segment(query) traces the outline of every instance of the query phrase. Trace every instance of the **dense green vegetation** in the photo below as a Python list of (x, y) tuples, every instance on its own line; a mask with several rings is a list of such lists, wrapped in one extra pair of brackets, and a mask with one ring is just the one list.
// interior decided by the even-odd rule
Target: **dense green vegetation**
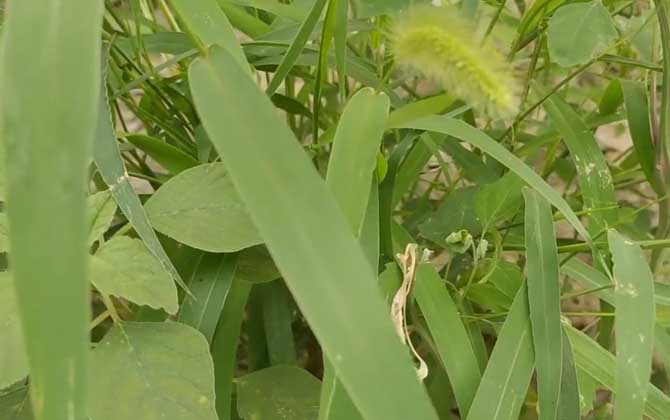
[(6, 0), (0, 37), (0, 128), (0, 420), (364, 420), (670, 419), (670, 99), (670, 2), (616, 0), (462, 0), (457, 2), (402, 0)]

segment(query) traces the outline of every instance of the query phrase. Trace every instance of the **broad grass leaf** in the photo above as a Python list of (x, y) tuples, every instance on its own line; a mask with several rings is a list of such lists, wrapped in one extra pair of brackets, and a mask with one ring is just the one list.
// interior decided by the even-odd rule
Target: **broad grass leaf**
[(81, 419), (87, 416), (88, 340), (89, 307), (86, 246), (87, 236), (85, 196), (82, 192), (87, 180), (87, 171), (97, 118), (97, 103), (100, 92), (100, 41), (102, 26), (103, 2), (83, 0), (61, 1), (45, 3), (39, 0), (7, 1), (2, 31), (0, 74), (1, 107), (0, 118), (0, 136), (5, 150), (3, 167), (7, 175), (7, 213), (11, 227), (10, 238), (12, 274), (15, 281), (16, 300), (21, 319), (31, 374), (31, 389), (36, 417), (41, 420)]
[(427, 323), (443, 365), (447, 373), (455, 395), (461, 417), (466, 419), (482, 376), (475, 353), (463, 323), (459, 315), (457, 307), (442, 280), (434, 267), (429, 264), (423, 264), (417, 269), (414, 290), (414, 295)]
[[(394, 330), (385, 305), (377, 289), (374, 275), (337, 204), (302, 149), (276, 113), (270, 101), (234, 62), (222, 48), (213, 48), (207, 57), (198, 59), (191, 65), (189, 76), (196, 107), (210, 138), (222, 157), (239, 193), (301, 310), (327, 354), (332, 354), (335, 370), (361, 413), (371, 419), (404, 419), (415, 416), (428, 420), (437, 419), (425, 392), (419, 384), (409, 358)], [(386, 348), (383, 353), (371, 354), (368, 350), (372, 345)], [(338, 308), (336, 317), (326, 308)]]
[(581, 407), (580, 406), (580, 391), (578, 383), (578, 378), (577, 369), (575, 364), (573, 350), (565, 330), (561, 330), (562, 342), (562, 360), (561, 367), (562, 369), (560, 383), (560, 396), (558, 402), (558, 411), (557, 420), (575, 420), (580, 418)]
[(321, 385), (320, 381), (303, 369), (293, 366), (279, 365), (248, 374), (236, 380), (238, 412), (242, 418), (258, 420), (276, 420), (284, 418), (294, 420), (314, 420), (318, 417), (320, 389)]
[[(371, 88), (364, 88), (355, 94), (347, 104), (340, 118), (335, 136), (329, 161), (326, 182), (351, 226), (355, 235), (359, 236), (366, 210), (377, 157), (388, 115), (389, 101), (386, 95), (374, 92)], [(365, 114), (365, 118), (360, 117)]]
[(201, 332), (211, 344), (222, 311), (236, 275), (237, 268), (238, 254), (204, 254), (199, 258), (191, 279), (188, 284), (193, 296), (186, 296), (183, 301), (179, 312), (178, 321), (191, 326)]
[(92, 195), (87, 199), (88, 215), (88, 223), (89, 229), (88, 242), (89, 246), (102, 237), (108, 229), (112, 222), (117, 209), (117, 206), (111, 194), (108, 190), (105, 190)]
[(9, 252), (9, 224), (6, 213), (0, 213), (0, 252)]
[(613, 271), (615, 284), (616, 322), (616, 353), (615, 418), (622, 420), (642, 417), (647, 393), (647, 389), (651, 374), (654, 339), (654, 323), (655, 315), (653, 275), (641, 248), (611, 228), (607, 234), (614, 264)]
[(527, 290), (525, 285), (519, 290), (500, 332), (467, 417), (467, 420), (517, 420), (519, 415), (529, 387), (534, 367), (534, 354), (528, 304)]
[(195, 418), (206, 420), (217, 420), (214, 405), (214, 378), (212, 362), (207, 342), (201, 334), (189, 326), (177, 323), (118, 323), (103, 339), (92, 352), (91, 398), (90, 415), (93, 420), (124, 420), (138, 418), (149, 420), (169, 419), (174, 420), (191, 420)]
[(562, 362), (563, 357), (560, 300), (559, 266), (551, 207), (548, 202), (532, 189), (524, 188), (523, 193), (525, 201), (525, 231), (527, 283), (532, 335), (534, 345), (539, 399), (540, 420), (553, 420), (557, 419), (561, 386)]
[[(572, 345), (575, 361), (578, 368), (586, 373), (601, 384), (605, 388), (613, 392), (615, 388), (616, 363), (615, 356), (603, 348), (591, 338), (580, 331), (570, 326), (564, 327)], [(644, 414), (652, 420), (667, 420), (667, 415), (670, 411), (670, 398), (652, 384), (647, 383), (647, 399), (644, 408)]]
[(173, 315), (178, 311), (177, 290), (168, 273), (140, 240), (124, 236), (120, 236), (112, 239), (99, 248), (95, 254), (90, 257), (90, 277), (93, 284), (101, 293), (123, 298), (139, 305), (147, 305), (155, 309), (162, 308)]
[(13, 280), (9, 272), (0, 272), (0, 344), (0, 386), (0, 390), (26, 377), (29, 369), (27, 357), (24, 346), (24, 341), (14, 288)]
[(262, 240), (249, 216), (245, 205), (235, 190), (230, 175), (221, 163), (199, 165), (172, 178), (154, 193), (145, 206), (149, 219), (156, 230), (178, 241), (194, 248), (212, 252), (234, 252), (254, 245), (261, 244)]
[(593, 0), (588, 2), (563, 5), (549, 18), (547, 33), (547, 43), (552, 61), (562, 66), (567, 67), (584, 64), (601, 53), (616, 39), (618, 35), (609, 12), (600, 0)]

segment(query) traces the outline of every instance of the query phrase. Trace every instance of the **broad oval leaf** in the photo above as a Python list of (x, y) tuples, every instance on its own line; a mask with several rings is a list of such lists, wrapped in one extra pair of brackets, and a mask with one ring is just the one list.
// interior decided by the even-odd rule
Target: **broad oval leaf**
[(156, 230), (178, 241), (197, 249), (213, 252), (234, 252), (254, 245), (261, 244), (262, 240), (248, 214), (245, 205), (235, 190), (229, 174), (221, 163), (199, 165), (187, 170), (172, 178), (160, 188), (156, 192), (146, 203), (145, 208), (150, 221)]
[(584, 64), (604, 51), (617, 37), (617, 32), (609, 12), (600, 0), (594, 0), (584, 3), (575, 3), (564, 5), (555, 12), (549, 21), (547, 32), (547, 40), (549, 51), (552, 61), (564, 67)]
[(203, 420), (216, 420), (213, 366), (207, 342), (199, 332), (183, 324), (169, 322), (165, 323), (127, 323), (117, 324), (92, 351), (91, 400), (90, 413), (93, 420), (124, 420), (138, 418), (145, 420), (191, 420), (195, 418)]
[(88, 244), (91, 245), (105, 233), (111, 224), (117, 209), (117, 205), (108, 189), (92, 195), (87, 199), (88, 213), (89, 229)]
[(320, 381), (303, 369), (293, 366), (279, 365), (248, 374), (236, 380), (238, 409), (240, 416), (245, 419), (262, 420), (276, 420), (280, 419), (301, 420), (316, 420), (319, 412), (319, 398), (321, 385)]
[(103, 294), (121, 297), (140, 305), (147, 305), (155, 309), (164, 308), (167, 312), (173, 314), (178, 310), (177, 291), (170, 275), (140, 240), (120, 235), (105, 243), (95, 254), (90, 257), (90, 278), (95, 287)]

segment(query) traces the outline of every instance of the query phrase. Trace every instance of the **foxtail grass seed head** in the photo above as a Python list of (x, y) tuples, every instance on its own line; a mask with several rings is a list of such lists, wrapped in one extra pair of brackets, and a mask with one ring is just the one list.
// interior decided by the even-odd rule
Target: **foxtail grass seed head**
[(510, 66), (505, 60), (501, 53), (489, 44), (481, 45), (473, 26), (455, 10), (449, 7), (436, 7), (428, 5), (412, 8), (397, 17), (394, 22), (391, 31), (392, 51), (397, 64), (401, 67), (421, 74), (440, 83), (446, 91), (462, 99), (474, 108), (494, 118), (506, 118), (512, 116), (517, 110), (517, 85)]

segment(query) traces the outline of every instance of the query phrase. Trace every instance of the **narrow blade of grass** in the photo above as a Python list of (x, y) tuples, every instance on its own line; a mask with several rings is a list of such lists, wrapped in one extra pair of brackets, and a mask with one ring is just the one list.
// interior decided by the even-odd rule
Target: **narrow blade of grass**
[(501, 330), (471, 407), (467, 420), (514, 420), (518, 419), (532, 376), (534, 364), (534, 354), (528, 304), (527, 290), (525, 284), (519, 290), (510, 309), (506, 320)]
[(591, 237), (577, 216), (560, 194), (550, 186), (536, 173), (521, 160), (511, 153), (503, 146), (484, 133), (462, 121), (438, 116), (432, 116), (412, 121), (395, 128), (410, 128), (431, 131), (446, 134), (457, 138), (462, 141), (469, 143), (485, 152), (515, 173), (540, 194), (563, 214), (567, 220), (586, 241), (592, 244)]
[(642, 170), (651, 185), (655, 185), (657, 181), (657, 176), (655, 162), (656, 156), (651, 129), (649, 107), (646, 89), (646, 85), (642, 82), (630, 80), (620, 80), (622, 88), (628, 125), (636, 156)]
[(642, 249), (611, 228), (608, 233), (609, 242), (614, 264), (613, 272), (615, 281), (616, 321), (616, 353), (615, 418), (620, 420), (638, 418), (642, 417), (651, 370), (653, 346), (655, 312), (653, 276)]
[(236, 279), (232, 283), (220, 315), (219, 320), (211, 346), (212, 359), (214, 364), (215, 382), (216, 409), (219, 420), (226, 420), (237, 419), (232, 414), (232, 396), (234, 384), (233, 380), (236, 369), (236, 359), (241, 327), (245, 311), (245, 307), (251, 291), (251, 283)]
[(237, 254), (232, 253), (223, 255), (219, 254), (204, 254), (199, 261), (195, 272), (189, 285), (192, 295), (185, 298), (179, 313), (178, 320), (199, 330), (205, 337), (209, 343), (211, 343), (223, 308), (230, 292), (231, 286), (237, 270)]
[(562, 354), (562, 341), (560, 305), (560, 293), (558, 260), (552, 213), (549, 203), (533, 190), (524, 187), (523, 192), (525, 203), (525, 227), (526, 261), (528, 296), (536, 365), (538, 387), (540, 420), (556, 420), (558, 412), (558, 404), (561, 388)]
[(31, 375), (31, 392), (35, 417), (39, 420), (83, 419), (88, 417), (88, 323), (90, 317), (87, 274), (87, 242), (88, 230), (84, 189), (87, 180), (86, 171), (95, 129), (100, 82), (102, 2), (83, 0), (45, 2), (33, 0), (8, 2), (7, 21), (3, 27), (0, 89), (2, 93), (2, 114), (0, 120), (8, 181), (7, 206), (10, 229), (11, 262), (18, 306)]
[(297, 356), (295, 344), (295, 340), (292, 328), (292, 315), (290, 305), (291, 301), (285, 286), (279, 280), (264, 284), (257, 285), (263, 314), (263, 320), (269, 361), (271, 365), (297, 364)]
[(327, 0), (316, 0), (313, 5), (311, 10), (303, 22), (295, 38), (286, 52), (277, 69), (266, 90), (267, 96), (272, 96), (276, 91), (284, 80), (300, 55), (311, 34), (318, 21), (322, 11), (326, 4)]
[(461, 417), (466, 418), (476, 393), (482, 376), (476, 356), (464, 325), (460, 317), (456, 306), (435, 268), (429, 264), (422, 264), (417, 270), (414, 288), (414, 295), (427, 323), (454, 392)]
[[(426, 393), (418, 381), (409, 357), (393, 329), (386, 306), (378, 292), (375, 277), (335, 200), (286, 126), (282, 124), (270, 101), (234, 62), (225, 50), (213, 48), (207, 57), (196, 60), (190, 67), (190, 82), (197, 109), (210, 138), (222, 157), (241, 196), (303, 313), (326, 353), (331, 355), (335, 371), (364, 417), (374, 420), (418, 418), (429, 420), (438, 419)], [(385, 352), (372, 354), (368, 350), (374, 347), (384, 348)]]
[(163, 267), (170, 273), (175, 282), (179, 284), (184, 290), (188, 289), (160, 243), (149, 221), (139, 198), (132, 186), (124, 165), (115, 136), (109, 105), (105, 94), (100, 94), (99, 108), (93, 154), (93, 158), (103, 180), (108, 186), (119, 207), (149, 250), (160, 262)]
[(575, 420), (580, 418), (580, 398), (576, 367), (572, 347), (565, 330), (561, 329), (562, 345), (562, 368), (560, 386), (560, 396), (558, 404), (558, 414), (557, 418), (560, 420)]

